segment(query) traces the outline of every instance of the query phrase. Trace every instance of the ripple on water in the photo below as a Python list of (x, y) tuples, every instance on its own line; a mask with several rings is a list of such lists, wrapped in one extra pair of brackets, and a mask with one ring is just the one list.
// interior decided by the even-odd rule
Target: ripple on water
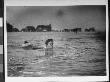
[[(88, 35), (84, 35), (78, 36), (80, 35), (75, 35), (74, 37), (73, 33), (71, 36), (73, 37), (68, 36), (68, 38), (63, 36), (64, 38), (59, 39), (56, 38), (54, 42), (54, 57), (46, 59), (48, 58), (45, 57), (45, 53), (44, 49), (36, 50), (25, 50), (21, 48), (20, 47), (20, 46), (24, 40), (28, 40), (37, 45), (44, 46), (44, 43), (45, 39), (41, 40), (41, 37), (36, 36), (36, 34), (32, 34), (32, 38), (31, 36), (30, 38), (25, 36), (27, 34), (22, 34), (21, 33), (22, 37), (18, 35), (14, 34), (15, 35), (10, 35), (8, 38), (8, 60), (12, 57), (13, 57), (16, 59), (13, 61), (7, 63), (11, 63), (8, 69), (9, 76), (21, 76), (28, 77), (28, 76), (32, 77), (48, 76), (65, 76), (88, 75), (106, 75), (105, 71), (106, 63), (106, 56), (105, 52), (106, 48), (105, 43), (101, 40), (97, 39), (93, 37), (92, 38)], [(13, 62), (17, 62), (17, 64), (19, 60), (27, 65), (23, 66), (25, 68), (19, 73), (21, 74), (17, 75), (18, 72), (11, 70), (11, 73), (10, 71), (10, 67), (14, 68), (13, 67), (15, 66), (11, 66), (12, 63), (13, 65)], [(44, 37), (44, 36), (45, 35), (41, 36)], [(55, 38), (56, 36), (56, 35), (54, 36)], [(57, 38), (59, 36), (58, 34)], [(16, 60), (17, 59), (18, 56), (18, 60)], [(33, 40), (34, 37), (34, 42)], [(50, 36), (52, 35), (48, 35)], [(52, 36), (53, 38), (53, 34)]]

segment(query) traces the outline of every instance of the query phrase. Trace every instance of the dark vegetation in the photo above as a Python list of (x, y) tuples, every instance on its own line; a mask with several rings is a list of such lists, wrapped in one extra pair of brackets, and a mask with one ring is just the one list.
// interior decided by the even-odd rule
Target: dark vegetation
[(26, 27), (22, 29), (21, 28), (21, 32), (35, 32), (37, 30), (33, 27), (35, 26), (28, 26)]
[(47, 31), (53, 31), (51, 29), (51, 27), (52, 29), (51, 24), (47, 25), (38, 25), (36, 28), (37, 33), (38, 32), (41, 32), (44, 31), (42, 32)]
[[(31, 26), (27, 26), (24, 28), (23, 28), (20, 30), (16, 28), (14, 28), (14, 26), (7, 22), (7, 32), (74, 32), (75, 33), (82, 32), (82, 28), (76, 28), (70, 29), (56, 30), (52, 30), (52, 28), (51, 24), (47, 25), (38, 25), (37, 27)], [(84, 29), (85, 32), (96, 32), (95, 28), (93, 27), (88, 28)]]
[(95, 28), (93, 27), (89, 28), (87, 28), (86, 27), (85, 32), (95, 32)]
[(95, 35), (96, 33), (96, 38), (98, 38), (104, 41), (106, 40), (106, 31), (102, 31), (104, 32), (96, 32)]
[(13, 25), (11, 25), (11, 24), (7, 22), (7, 32), (19, 32), (19, 30), (18, 29), (13, 27)]
[(51, 29), (51, 27), (52, 29), (51, 24), (47, 25), (39, 25), (35, 28), (34, 26), (27, 26), (24, 28), (23, 28), (20, 30), (16, 28), (14, 28), (14, 26), (7, 22), (7, 32), (43, 32), (47, 31), (45, 32), (52, 31)]

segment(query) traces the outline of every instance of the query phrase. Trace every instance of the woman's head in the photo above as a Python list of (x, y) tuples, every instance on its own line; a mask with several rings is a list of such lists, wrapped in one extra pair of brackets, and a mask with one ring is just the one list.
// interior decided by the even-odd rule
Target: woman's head
[(28, 42), (28, 41), (24, 41), (25, 44), (30, 42)]
[(49, 46), (53, 47), (53, 39), (47, 39), (45, 43), (47, 48), (48, 45)]

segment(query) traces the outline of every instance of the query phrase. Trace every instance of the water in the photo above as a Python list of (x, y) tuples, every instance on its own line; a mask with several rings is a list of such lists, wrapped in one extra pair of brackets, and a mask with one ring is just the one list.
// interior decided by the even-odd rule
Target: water
[[(22, 33), (18, 32), (19, 33), (8, 33), (8, 75), (9, 76), (14, 77), (12, 76), (29, 77), (38, 77), (45, 76), (43, 77), (52, 76), (101, 76), (106, 75), (106, 53), (105, 55), (106, 50), (105, 41), (104, 41), (99, 38), (97, 38), (95, 33), (79, 33), (77, 34), (73, 33), (49, 32), (41, 32), (35, 33), (37, 32), (31, 33), (33, 32), (28, 33), (26, 32)], [(46, 58), (45, 55), (45, 40), (50, 39), (51, 37), (54, 41), (54, 46), (53, 50), (54, 52), (53, 57)], [(34, 46), (38, 46), (42, 47), (41, 49), (33, 50), (26, 50), (22, 48), (21, 49), (21, 44), (26, 40), (27, 40), (33, 44)]]

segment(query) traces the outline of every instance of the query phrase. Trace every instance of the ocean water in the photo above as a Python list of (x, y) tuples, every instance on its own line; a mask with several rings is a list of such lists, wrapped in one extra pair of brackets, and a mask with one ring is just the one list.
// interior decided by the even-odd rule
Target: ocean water
[[(61, 76), (101, 76), (105, 76), (106, 74), (106, 42), (101, 39), (97, 37), (95, 33), (80, 33), (74, 34), (76, 33), (62, 32), (20, 32), (13, 33), (15, 32), (11, 33), (8, 33), (7, 42), (7, 50), (8, 59), (7, 57), (8, 69), (8, 76), (13, 77), (36, 77)], [(53, 48), (53, 52), (54, 52), (52, 57), (45, 57), (45, 42), (47, 39), (51, 39), (51, 37), (54, 41)], [(28, 41), (35, 46), (40, 47), (42, 48), (40, 49), (34, 49), (36, 50), (30, 49), (25, 49), (21, 46), (26, 39)]]

